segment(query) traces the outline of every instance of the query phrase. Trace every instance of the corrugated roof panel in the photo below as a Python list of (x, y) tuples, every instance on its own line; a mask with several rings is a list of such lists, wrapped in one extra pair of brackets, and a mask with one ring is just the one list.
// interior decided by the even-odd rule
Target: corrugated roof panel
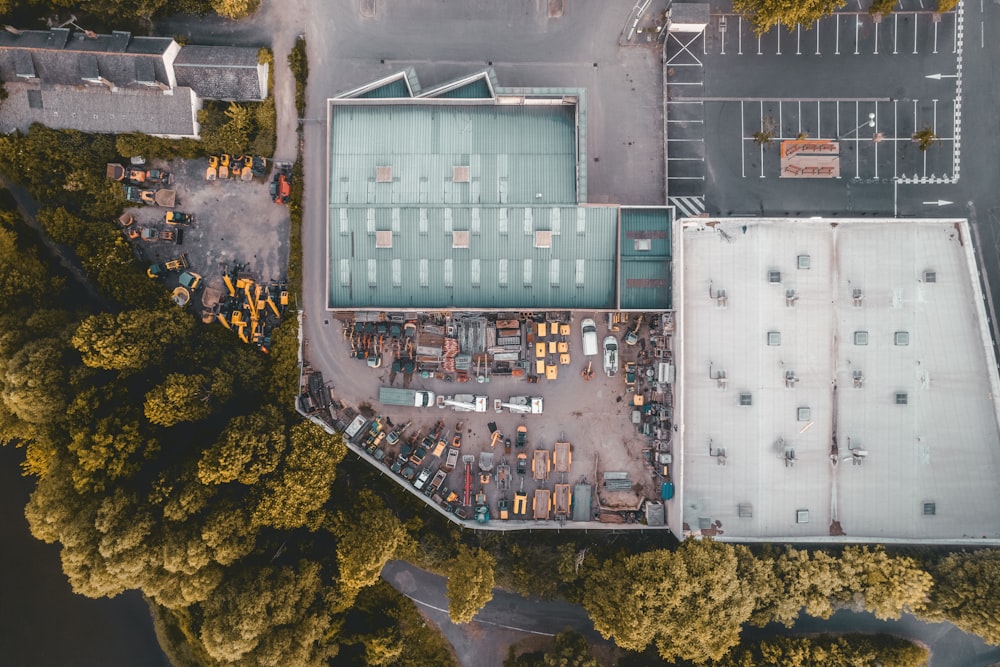
[[(419, 210), (401, 208), (400, 232), (391, 249), (375, 250), (374, 241), (352, 243), (339, 235), (330, 235), (330, 261), (347, 260), (353, 271), (365, 276), (369, 269), (368, 259), (376, 260), (378, 281), (374, 289), (358, 290), (342, 286), (335, 274), (328, 283), (331, 307), (435, 308), (440, 307), (501, 308), (606, 308), (614, 306), (616, 209), (611, 207), (587, 207), (588, 234), (553, 236), (551, 249), (534, 248), (534, 234), (500, 234), (501, 207), (480, 207), (481, 234), (471, 237), (469, 249), (452, 249), (452, 237), (444, 232), (444, 207), (429, 207), (424, 210), (428, 233), (420, 233)], [(356, 239), (368, 238), (365, 233), (366, 207), (347, 208), (347, 216)], [(402, 287), (393, 288), (393, 259), (398, 259)], [(548, 217), (549, 207), (535, 210), (531, 218), (536, 221)], [(575, 207), (561, 208), (560, 217), (574, 219)], [(507, 209), (514, 219), (525, 217), (522, 208)], [(340, 224), (340, 208), (331, 212), (331, 224)], [(578, 260), (586, 262), (582, 277), (577, 270)]]
[(384, 85), (374, 88), (356, 96), (358, 98), (378, 99), (395, 98), (410, 98), (410, 92), (403, 78), (399, 78)]
[[(497, 106), (426, 106), (415, 105), (343, 106), (332, 104), (330, 112), (330, 166), (331, 198), (338, 203), (369, 201), (401, 205), (454, 203), (492, 204), (506, 202), (530, 205), (576, 204), (577, 198), (575, 107), (569, 105), (501, 107)], [(376, 166), (392, 166), (393, 181), (369, 190), (369, 179), (374, 177)], [(472, 172), (473, 183), (460, 184), (452, 182), (454, 165), (479, 164)]]

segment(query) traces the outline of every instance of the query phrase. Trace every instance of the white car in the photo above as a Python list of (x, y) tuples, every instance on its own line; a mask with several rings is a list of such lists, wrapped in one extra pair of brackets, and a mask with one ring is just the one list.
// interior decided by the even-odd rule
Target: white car
[(604, 370), (609, 377), (615, 376), (619, 369), (618, 350), (618, 340), (613, 336), (607, 336), (604, 340), (603, 344), (604, 352)]
[(582, 348), (584, 356), (594, 356), (598, 354), (597, 337), (597, 329), (595, 320), (588, 318), (581, 321), (582, 344)]

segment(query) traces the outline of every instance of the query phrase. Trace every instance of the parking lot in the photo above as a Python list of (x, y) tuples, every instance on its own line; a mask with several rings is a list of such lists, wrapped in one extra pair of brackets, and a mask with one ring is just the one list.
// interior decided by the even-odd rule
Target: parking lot
[[(961, 173), (963, 7), (940, 16), (915, 0), (904, 2), (891, 16), (878, 20), (859, 7), (849, 7), (806, 28), (775, 28), (758, 38), (740, 15), (714, 12), (704, 33), (671, 34), (666, 43), (668, 200), (685, 213), (811, 212), (834, 214), (841, 211), (897, 212), (898, 185), (946, 185), (956, 183)], [(780, 161), (781, 142), (807, 138), (836, 141), (840, 148), (826, 179), (791, 179)], [(938, 140), (924, 152), (912, 139), (914, 133), (929, 128)], [(753, 134), (768, 131), (770, 141), (762, 142)], [(856, 186), (884, 186), (866, 190)]]
[[(389, 470), (404, 444), (415, 446), (430, 432), (449, 445), (457, 432), (462, 436), (460, 455), (473, 455), (471, 497), (482, 489), (492, 514), (491, 528), (509, 528), (563, 525), (569, 517), (558, 518), (554, 509), (548, 522), (532, 521), (531, 501), (537, 489), (555, 490), (556, 484), (591, 484), (591, 519), (613, 524), (638, 521), (643, 500), (658, 500), (664, 476), (658, 475), (644, 453), (656, 440), (656, 429), (632, 423), (636, 411), (646, 423), (657, 399), (666, 400), (640, 363), (634, 392), (626, 388), (626, 364), (642, 359), (652, 364), (655, 334), (649, 329), (650, 317), (645, 318), (634, 347), (620, 343), (627, 331), (624, 321), (611, 331), (607, 313), (594, 313), (600, 342), (610, 335), (617, 337), (620, 350), (619, 371), (613, 378), (604, 374), (602, 353), (586, 358), (581, 351), (580, 317), (562, 313), (559, 320), (570, 324), (568, 337), (570, 363), (558, 366), (558, 379), (530, 381), (535, 363), (522, 375), (497, 375), (476, 364), (471, 372), (416, 371), (409, 380), (393, 370), (393, 359), (406, 353), (386, 352), (379, 368), (370, 368), (362, 355), (352, 358), (351, 321), (325, 317), (323, 326), (340, 335), (328, 337), (335, 368), (322, 370), (334, 400), (330, 414), (314, 413), (344, 429), (360, 410), (368, 417), (381, 417), (387, 431), (407, 425), (397, 446), (381, 440), (372, 462), (418, 495), (411, 482), (423, 470), (432, 476), (444, 462), (446, 453), (428, 455), (409, 472), (410, 481)], [(416, 408), (380, 404), (379, 387), (392, 386), (433, 391), (438, 397), (487, 396), (486, 412), (459, 412), (448, 406)], [(456, 468), (448, 474), (443, 484), (459, 498), (446, 510), (472, 515), (474, 502), (464, 505), (464, 466), (460, 459)], [(543, 398), (544, 414), (518, 414), (507, 407), (495, 412), (494, 400), (505, 402), (516, 396), (534, 396)], [(435, 318), (408, 314), (405, 319), (419, 323), (414, 350), (421, 351), (437, 344)], [(528, 511), (505, 522), (497, 522), (499, 498), (513, 500), (517, 491), (526, 493)], [(557, 472), (551, 455), (558, 441), (571, 442), (572, 460), (568, 473)], [(527, 427), (526, 474), (517, 476), (517, 426)], [(494, 453), (494, 467), (487, 482), (480, 478), (480, 453)], [(538, 450), (554, 465), (550, 471), (533, 473), (532, 463)], [(512, 478), (510, 490), (501, 490), (497, 474), (500, 465), (509, 464)], [(531, 325), (522, 323), (524, 356), (534, 357), (534, 338), (529, 342)], [(491, 447), (491, 423), (504, 435)], [(449, 504), (437, 493), (427, 501), (436, 506)], [(630, 485), (617, 481), (605, 487), (605, 473)], [(669, 428), (661, 424), (659, 435), (669, 440)], [(582, 376), (589, 363), (593, 372), (590, 381)], [(353, 440), (363, 449), (365, 432)], [(644, 406), (634, 406), (636, 395), (642, 396)], [(509, 438), (514, 445), (505, 452), (504, 440)], [(452, 322), (460, 322), (464, 315), (455, 312)], [(482, 313), (466, 314), (477, 319)], [(386, 343), (384, 350), (396, 350)], [(517, 314), (501, 314), (500, 319)]]

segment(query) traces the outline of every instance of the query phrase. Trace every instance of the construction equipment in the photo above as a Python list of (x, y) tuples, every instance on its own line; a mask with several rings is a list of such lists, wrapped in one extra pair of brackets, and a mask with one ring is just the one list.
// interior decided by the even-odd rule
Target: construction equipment
[(215, 181), (218, 176), (219, 160), (218, 156), (209, 156), (205, 177), (207, 181)]
[(555, 442), (552, 459), (556, 473), (568, 473), (572, 462), (572, 452), (571, 443), (564, 441)]
[(127, 172), (123, 165), (116, 163), (107, 163), (106, 168), (106, 178), (116, 181), (123, 181)]
[(524, 483), (522, 478), (520, 489), (514, 494), (514, 501), (513, 514), (522, 516), (526, 514), (527, 504), (527, 495), (523, 488)]
[(506, 495), (502, 495), (498, 500), (498, 518), (501, 520), (509, 520), (510, 506), (511, 504), (509, 499), (507, 499)]
[(231, 159), (230, 155), (226, 154), (222, 154), (220, 157), (218, 171), (218, 177), (221, 179), (225, 179), (229, 178), (229, 170)]
[(625, 364), (625, 384), (628, 392), (634, 391), (636, 382), (636, 371), (637, 367), (635, 362), (630, 361)]
[(548, 478), (551, 467), (551, 461), (548, 450), (536, 449), (533, 454), (531, 466), (534, 480), (539, 481), (544, 481)]
[(148, 227), (139, 227), (140, 237), (144, 242), (156, 242), (181, 243), (183, 236), (173, 230), (159, 230)]
[(498, 412), (500, 408), (507, 408), (511, 413), (528, 414), (542, 414), (544, 405), (543, 397), (519, 396), (512, 396), (505, 402), (500, 402), (498, 398), (494, 403), (494, 407)]
[(592, 368), (592, 362), (588, 362), (587, 367), (583, 370), (581, 374), (583, 379), (588, 382), (594, 378), (594, 372)]
[(518, 475), (522, 476), (526, 475), (527, 469), (527, 454), (523, 452), (519, 452), (517, 458), (516, 471)]
[(533, 514), (533, 518), (537, 520), (548, 520), (551, 508), (552, 500), (552, 495), (550, 490), (546, 489), (536, 489), (532, 502)]
[(178, 286), (172, 291), (171, 297), (175, 304), (181, 307), (185, 306), (190, 300), (190, 293), (184, 286)]
[(170, 211), (165, 214), (165, 223), (173, 225), (184, 225), (186, 226), (192, 224), (194, 220), (194, 216), (191, 214), (173, 211)]
[(635, 325), (635, 327), (627, 332), (624, 338), (625, 345), (634, 346), (638, 341), (639, 336), (638, 335), (639, 330), (643, 322), (643, 315), (640, 315)]
[(497, 467), (496, 480), (498, 488), (502, 491), (510, 490), (511, 484), (512, 482), (510, 472), (510, 466), (507, 464), (506, 459), (502, 459), (500, 464)]
[(475, 519), (478, 523), (487, 524), (491, 518), (485, 492), (481, 489), (476, 495)]
[(472, 473), (472, 466), (475, 461), (475, 457), (472, 455), (465, 455), (461, 458), (465, 466), (464, 491), (463, 503), (466, 507), (471, 505)]
[(168, 189), (141, 189), (137, 187), (128, 185), (124, 186), (125, 200), (135, 203), (140, 203), (167, 208), (173, 208), (176, 199), (176, 195), (175, 191)]
[(186, 254), (179, 257), (162, 263), (153, 263), (147, 270), (147, 274), (149, 278), (159, 278), (167, 272), (174, 271), (182, 271), (188, 268), (188, 262)]
[(276, 167), (270, 188), (270, 194), (274, 202), (280, 204), (287, 204), (290, 200), (291, 196), (292, 176), (291, 164), (287, 163), (276, 163)]
[(201, 285), (202, 279), (201, 275), (191, 271), (184, 271), (179, 278), (180, 285), (191, 291), (194, 291)]
[(525, 425), (520, 425), (517, 427), (516, 442), (516, 449), (523, 450), (526, 444), (527, 433), (527, 429)]
[(555, 491), (553, 501), (556, 520), (562, 520), (568, 518), (571, 509), (572, 499), (572, 495), (569, 484), (562, 483), (555, 485)]

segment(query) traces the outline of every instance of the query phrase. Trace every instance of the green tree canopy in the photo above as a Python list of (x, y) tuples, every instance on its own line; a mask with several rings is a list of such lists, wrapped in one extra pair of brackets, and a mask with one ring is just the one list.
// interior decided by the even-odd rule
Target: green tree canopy
[(1000, 644), (1000, 550), (982, 549), (971, 552), (958, 552), (944, 557), (932, 570), (935, 582), (928, 605), (922, 615), (932, 620), (948, 620), (964, 631), (978, 635), (991, 644)]
[(447, 586), (447, 596), (449, 600), (449, 615), (453, 623), (468, 623), (493, 597), (495, 558), (481, 549), (470, 549), (464, 545), (459, 548), (457, 555), (450, 564)]
[(829, 15), (846, 4), (845, 0), (734, 0), (733, 4), (734, 10), (750, 20), (756, 34), (761, 35), (779, 24), (791, 30), (795, 25), (802, 25), (808, 29), (819, 19)]
[(148, 367), (161, 361), (167, 348), (189, 337), (194, 326), (193, 318), (182, 310), (177, 308), (168, 310), (126, 310), (117, 314), (103, 313), (91, 316), (83, 320), (72, 337), (72, 344), (81, 353), (84, 364), (91, 367), (106, 370), (135, 371)]
[(337, 537), (337, 562), (339, 573), (338, 582), (346, 598), (377, 582), (384, 565), (395, 556), (396, 551), (406, 537), (406, 533), (398, 518), (386, 507), (380, 498), (368, 489), (362, 489), (352, 501), (348, 510), (338, 513), (335, 520), (335, 533)]
[(230, 388), (222, 372), (212, 372), (211, 375), (200, 373), (193, 374), (171, 373), (166, 377), (165, 381), (146, 394), (144, 408), (145, 416), (151, 423), (166, 427), (172, 426), (185, 421), (198, 421), (211, 415), (215, 402), (228, 398)]
[(255, 484), (261, 476), (275, 471), (287, 445), (283, 419), (279, 411), (274, 406), (266, 406), (249, 416), (239, 416), (232, 419), (215, 444), (204, 452), (198, 464), (198, 477), (202, 484), (223, 484), (235, 481), (247, 485)]
[(306, 526), (317, 528), (322, 517), (321, 510), (330, 497), (331, 486), (336, 476), (336, 468), (348, 450), (340, 435), (331, 435), (312, 422), (299, 422), (290, 429), (289, 446), (282, 464), (277, 471), (263, 478), (262, 484), (255, 489), (255, 500), (252, 512), (252, 523), (256, 526), (268, 526), (281, 529), (291, 529)]
[(0, 397), (11, 412), (26, 422), (38, 424), (63, 420), (68, 399), (68, 382), (65, 359), (65, 345), (60, 339), (51, 337), (31, 340), (12, 356), (7, 364), (0, 391)]
[(339, 647), (332, 638), (333, 619), (328, 609), (337, 592), (323, 584), (320, 565), (315, 562), (301, 561), (294, 567), (245, 567), (231, 572), (232, 576), (223, 582), (202, 607), (204, 618), (200, 633), (201, 641), (211, 657), (225, 664), (266, 665), (326, 666), (328, 659), (336, 655)]

